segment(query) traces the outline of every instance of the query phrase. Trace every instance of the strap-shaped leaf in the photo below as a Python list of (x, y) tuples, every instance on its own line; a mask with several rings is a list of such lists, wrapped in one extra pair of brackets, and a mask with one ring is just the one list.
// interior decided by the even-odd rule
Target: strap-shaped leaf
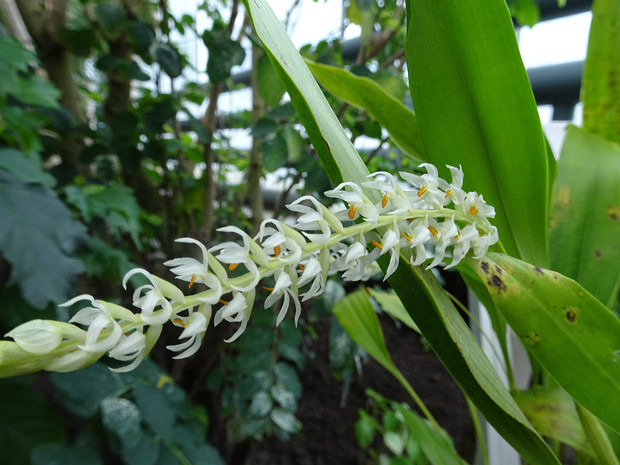
[(309, 62), (308, 65), (320, 84), (337, 97), (344, 100), (348, 103), (364, 110), (375, 119), (383, 127), (387, 130), (395, 144), (406, 153), (418, 161), (431, 161), (426, 159), (420, 137), (416, 119), (414, 113), (401, 102), (388, 93), (376, 82), (366, 77), (357, 76), (343, 69), (327, 65)]
[(620, 374), (620, 321), (614, 314), (576, 282), (556, 272), (539, 268), (506, 255), (490, 253), (484, 258), (472, 264), (483, 281), (496, 305), (504, 315), (507, 321), (528, 350), (560, 385), (578, 402), (620, 433)]
[(408, 0), (407, 5), (408, 30), (406, 48), (411, 94), (420, 132), (428, 158), (457, 166), (462, 165), (466, 174), (466, 189), (480, 192), (490, 204), (495, 206), (497, 214), (495, 222), (505, 249), (512, 255), (542, 266), (547, 262), (548, 173), (546, 145), (532, 91), (519, 52), (509, 12), (504, 0), (450, 0), (444, 1)]
[(551, 268), (577, 281), (610, 309), (615, 304), (620, 286), (620, 146), (571, 125), (567, 130), (558, 167), (558, 174), (555, 185), (550, 223), (551, 231)]
[(400, 266), (388, 281), (405, 305), (409, 313), (434, 351), (464, 392), (493, 426), (521, 455), (527, 463), (546, 464), (559, 464), (558, 460), (538, 434), (529, 423), (505, 387), (468, 327), (434, 276), (430, 271), (411, 266), (401, 258)]
[(592, 12), (593, 16), (588, 43), (588, 51), (584, 69), (582, 91), (583, 113), (583, 128), (592, 133), (597, 134), (606, 139), (620, 144), (620, 81), (618, 77), (620, 73), (620, 54), (618, 50), (618, 43), (620, 39), (620, 3), (615, 0), (598, 0), (593, 3)]
[(295, 109), (332, 181), (337, 184), (345, 180), (365, 179), (368, 171), (343, 129), (307, 66), (288, 36), (285, 30), (265, 0), (245, 0), (245, 4), (257, 35), (260, 39), (269, 58), (288, 92)]

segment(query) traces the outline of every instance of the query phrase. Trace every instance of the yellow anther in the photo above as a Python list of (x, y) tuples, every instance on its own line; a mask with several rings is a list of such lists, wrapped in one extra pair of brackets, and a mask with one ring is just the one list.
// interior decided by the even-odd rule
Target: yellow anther
[(437, 229), (432, 226), (428, 226), (429, 231), (430, 231), (433, 236), (433, 237), (437, 237), (438, 233)]
[(382, 245), (377, 241), (376, 240), (372, 240), (371, 243), (373, 245), (381, 250), (382, 249)]
[(354, 217), (356, 212), (356, 209), (354, 205), (351, 205), (348, 212), (348, 216), (350, 220), (353, 220)]
[(418, 190), (417, 196), (420, 197), (427, 191), (427, 187), (426, 186), (422, 186), (419, 191)]
[(196, 274), (193, 274), (189, 283), (188, 288), (191, 288), (193, 285), (196, 279)]
[(446, 198), (452, 195), (453, 195), (453, 191), (452, 189), (448, 189), (446, 192), (445, 197)]
[(299, 269), (302, 271), (306, 270), (305, 269), (304, 265), (299, 264)]
[(454, 239), (458, 240), (459, 239), (461, 235), (460, 230), (457, 234), (457, 235), (454, 236)]
[(275, 256), (279, 256), (281, 253), (281, 247), (278, 245), (277, 244), (274, 248), (274, 252)]
[(223, 304), (224, 305), (228, 305), (229, 302), (223, 299), (219, 299), (219, 302)]
[(401, 232), (401, 234), (406, 240), (410, 242), (411, 241), (411, 237), (410, 236), (406, 234)]
[(232, 263), (230, 264), (229, 265), (229, 269), (230, 271), (234, 271), (239, 265), (239, 263)]
[(171, 321), (176, 324), (184, 328), (187, 326), (185, 322), (180, 318), (175, 318)]
[(477, 209), (476, 205), (472, 205), (469, 210), (469, 213), (472, 215), (474, 215), (478, 213), (478, 207)]
[(268, 291), (273, 291), (274, 289), (275, 288), (264, 286), (263, 287), (264, 289)]
[(388, 196), (387, 194), (383, 194), (385, 195), (383, 196), (381, 206), (382, 204), (382, 208), (386, 208), (385, 207), (387, 204), (388, 200)]

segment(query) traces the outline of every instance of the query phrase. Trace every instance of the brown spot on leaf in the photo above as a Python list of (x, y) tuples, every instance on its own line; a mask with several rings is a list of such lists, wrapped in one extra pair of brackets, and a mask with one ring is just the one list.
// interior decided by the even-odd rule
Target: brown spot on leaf
[(578, 308), (574, 307), (564, 307), (565, 317), (568, 322), (572, 324), (574, 324), (576, 321), (578, 317)]
[(556, 200), (558, 204), (567, 207), (572, 204), (571, 192), (569, 186), (562, 186), (557, 189), (556, 194)]
[(599, 249), (595, 249), (594, 252), (594, 256), (597, 258), (601, 258), (602, 256), (602, 251)]
[(541, 275), (544, 275), (544, 271), (540, 268), (535, 266), (536, 267), (532, 267), (534, 268), (534, 272)]
[(607, 213), (610, 218), (615, 221), (618, 221), (620, 218), (620, 207), (616, 205), (609, 205), (607, 208)]
[(503, 291), (507, 291), (507, 287), (499, 275), (495, 274), (493, 274), (489, 281), (487, 281), (488, 285), (496, 288), (498, 293), (500, 293)]
[(524, 343), (530, 347), (534, 347), (538, 345), (542, 340), (542, 339), (538, 333), (534, 332), (528, 332), (523, 338)]
[(482, 271), (486, 274), (488, 274), (489, 269), (489, 265), (488, 262), (483, 261), (480, 263), (480, 267)]
[(498, 274), (498, 275), (502, 275), (503, 271), (496, 263), (495, 268), (495, 269)]

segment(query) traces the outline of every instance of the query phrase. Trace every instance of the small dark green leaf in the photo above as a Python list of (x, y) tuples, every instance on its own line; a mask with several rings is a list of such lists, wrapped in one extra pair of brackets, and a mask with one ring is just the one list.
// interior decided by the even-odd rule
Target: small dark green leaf
[(148, 51), (155, 37), (155, 33), (151, 27), (143, 22), (139, 21), (132, 21), (127, 28), (129, 41), (132, 45), (133, 51), (138, 54), (141, 55)]
[(25, 300), (35, 307), (44, 308), (49, 302), (62, 303), (74, 294), (73, 285), (77, 275), (84, 270), (80, 261), (72, 257), (73, 250), (84, 237), (85, 229), (83, 225), (74, 220), (72, 214), (54, 194), (40, 186), (22, 183), (8, 173), (0, 171), (0, 219), (0, 247), (4, 256), (12, 265), (11, 279), (18, 284)]
[(263, 53), (259, 58), (256, 72), (257, 74), (257, 83), (260, 94), (267, 104), (273, 107), (279, 106), (278, 105), (286, 91), (267, 56)]
[(95, 17), (103, 32), (108, 38), (112, 39), (116, 38), (119, 33), (125, 26), (127, 17), (124, 10), (116, 4), (111, 2), (97, 4), (95, 8)]
[(123, 442), (122, 454), (126, 465), (154, 465), (160, 456), (160, 451), (161, 447), (160, 442), (156, 441), (151, 435), (143, 434), (137, 444), (132, 447)]
[(283, 362), (279, 362), (275, 364), (274, 370), (275, 374), (279, 382), (289, 391), (293, 393), (295, 397), (299, 398), (302, 393), (302, 385), (300, 381), (296, 370), (288, 364)]
[(100, 405), (103, 425), (118, 438), (121, 442), (129, 447), (135, 447), (138, 443), (142, 434), (141, 423), (141, 415), (139, 410), (134, 403), (124, 398), (105, 398)]
[(376, 422), (366, 411), (359, 410), (360, 417), (355, 424), (355, 434), (357, 443), (360, 447), (365, 448), (369, 446), (372, 442), (375, 436), (375, 434), (379, 426)]
[(166, 43), (156, 42), (151, 48), (151, 53), (155, 60), (169, 77), (174, 78), (178, 77), (182, 72), (183, 66), (180, 54), (174, 47)]
[(218, 83), (223, 81), (230, 76), (231, 70), (233, 66), (241, 65), (245, 58), (245, 51), (239, 43), (229, 38), (224, 27), (216, 23), (212, 30), (206, 30), (202, 37), (205, 44), (209, 50), (209, 54), (207, 64), (207, 73), (211, 82)]
[(259, 418), (266, 417), (271, 410), (273, 406), (273, 402), (271, 398), (267, 392), (261, 391), (254, 395), (247, 413), (252, 417)]
[(273, 137), (265, 140), (260, 143), (260, 150), (262, 153), (264, 166), (267, 171), (272, 172), (282, 167), (286, 164), (288, 156), (288, 151), (285, 139), (281, 135), (277, 134)]
[(151, 429), (155, 433), (165, 441), (172, 436), (173, 428), (175, 420), (175, 412), (163, 390), (153, 385), (141, 385), (132, 390), (135, 397), (135, 402), (139, 410), (144, 421)]
[(273, 422), (280, 428), (284, 431), (288, 433), (297, 433), (300, 429), (301, 425), (292, 412), (278, 408), (274, 408), (270, 413), (270, 417)]
[(295, 412), (297, 409), (297, 400), (294, 394), (286, 389), (283, 385), (274, 385), (270, 391), (271, 395), (276, 402), (283, 408), (290, 411)]

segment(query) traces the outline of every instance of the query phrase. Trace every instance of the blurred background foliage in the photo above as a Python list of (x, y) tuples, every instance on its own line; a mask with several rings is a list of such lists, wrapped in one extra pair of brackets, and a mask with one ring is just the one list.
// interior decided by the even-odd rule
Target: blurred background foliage
[[(252, 232), (266, 216), (285, 217), (284, 205), (295, 195), (324, 191), (330, 184), (274, 72), (253, 35), (242, 5), (237, 1), (198, 1), (197, 15), (173, 16), (166, 0), (10, 0), (2, 3), (0, 37), (0, 331), (4, 334), (14, 326), (34, 318), (70, 319), (70, 312), (56, 306), (81, 292), (129, 305), (129, 295), (119, 286), (124, 273), (139, 265), (165, 277), (164, 260), (190, 253), (173, 239), (190, 235), (210, 245), (221, 238), (215, 229), (232, 224)], [(166, 331), (147, 362), (127, 375), (108, 371), (105, 359), (82, 371), (65, 374), (41, 374), (0, 381), (0, 455), (4, 464), (201, 464), (240, 463), (244, 444), (273, 434), (284, 441), (303, 428), (296, 415), (303, 392), (299, 375), (312, 351), (313, 321), (329, 318), (332, 302), (344, 293), (335, 281), (323, 299), (316, 302), (298, 327), (288, 320), (276, 328), (273, 312), (256, 307), (249, 330), (236, 345), (221, 342), (232, 333), (227, 327), (210, 328), (199, 354), (187, 360), (173, 361), (164, 347), (178, 335)], [(353, 55), (345, 49), (341, 36), (301, 48), (305, 57), (320, 63), (347, 67), (352, 73), (372, 79), (402, 101), (407, 90), (403, 78), (404, 4), (395, 0), (359, 1), (344, 2), (343, 30), (350, 23), (362, 26), (361, 45)], [(370, 170), (411, 168), (413, 162), (392, 144), (379, 124), (362, 111), (329, 96), (330, 102), (354, 141), (364, 138), (364, 156)], [(330, 358), (334, 375), (346, 386), (363, 354), (333, 319)], [(219, 107), (222, 95), (248, 85), (252, 92), (251, 110), (224, 113)], [(248, 147), (240, 147), (234, 139), (235, 129), (250, 135)], [(198, 67), (187, 53), (207, 54), (206, 67)], [(265, 175), (281, 183), (278, 191), (265, 184)], [(198, 14), (207, 19), (205, 27), (198, 25)], [(245, 70), (246, 80), (238, 80), (239, 69)], [(291, 1), (291, 14), (301, 3)]]

